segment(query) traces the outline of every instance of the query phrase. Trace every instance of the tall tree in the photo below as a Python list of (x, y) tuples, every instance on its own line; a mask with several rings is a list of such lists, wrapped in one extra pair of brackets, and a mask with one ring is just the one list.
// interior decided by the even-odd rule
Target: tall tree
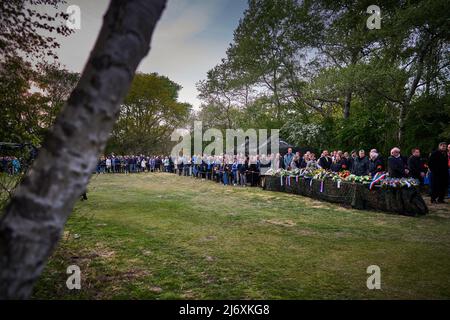
[(208, 71), (206, 80), (199, 81), (197, 84), (197, 90), (200, 92), (199, 97), (208, 107), (210, 111), (216, 111), (216, 115), (218, 119), (224, 119), (224, 128), (234, 128), (236, 124), (234, 120), (234, 115), (238, 110), (239, 106), (242, 105), (240, 99), (244, 96), (244, 106), (248, 98), (248, 92), (243, 94), (239, 83), (230, 65), (227, 61), (223, 60), (221, 64)]
[[(352, 99), (354, 92), (354, 87), (352, 77), (354, 67), (368, 59), (374, 50), (378, 49), (376, 42), (379, 37), (379, 30), (369, 30), (365, 24), (369, 16), (366, 10), (373, 2), (362, 0), (322, 0), (313, 2), (309, 11), (310, 15), (318, 20), (316, 32), (316, 36), (312, 38), (312, 46), (317, 49), (316, 61), (321, 65), (317, 75), (322, 87), (315, 95), (319, 101), (335, 104), (341, 107), (343, 118), (347, 120), (350, 116)], [(383, 2), (382, 11), (389, 9), (389, 5)], [(332, 90), (327, 90), (328, 86), (333, 87), (336, 82), (340, 84)], [(332, 74), (338, 77), (331, 76)]]
[(121, 103), (126, 94), (138, 65), (143, 57), (147, 55), (152, 34), (166, 4), (166, 0), (112, 0), (105, 16), (103, 25), (80, 80), (62, 112), (58, 117), (51, 132), (47, 137), (33, 166), (15, 192), (0, 221), (0, 298), (26, 298), (30, 296), (34, 284), (44, 268), (47, 259), (57, 244), (65, 223), (73, 208), (75, 202), (88, 183), (91, 173), (95, 168), (98, 156), (103, 149), (119, 113)]
[[(62, 103), (54, 104), (56, 96), (45, 95), (32, 89), (42, 84), (42, 79), (51, 79), (50, 70), (54, 73), (57, 69), (54, 64), (48, 64), (47, 59), (57, 59), (55, 50), (59, 45), (56, 40), (55, 35), (69, 36), (73, 31), (65, 25), (67, 14), (58, 10), (53, 14), (48, 13), (44, 10), (39, 11), (35, 8), (56, 8), (65, 1), (61, 0), (12, 0), (0, 2), (0, 102), (3, 109), (0, 115), (0, 141), (40, 143), (45, 131), (49, 127)], [(48, 82), (44, 89), (46, 92), (51, 87), (61, 86), (65, 83), (64, 78), (52, 80), (53, 86)], [(34, 68), (31, 62), (38, 63), (46, 68)], [(54, 76), (60, 77), (66, 72), (63, 70)], [(49, 94), (56, 94), (53, 89)], [(67, 99), (68, 93), (64, 93)]]
[(297, 66), (306, 56), (304, 39), (301, 35), (307, 18), (294, 0), (250, 0), (248, 9), (244, 12), (244, 16), (234, 34), (234, 42), (227, 51), (228, 64), (234, 74), (241, 78), (241, 84), (251, 85), (255, 91), (270, 97), (275, 108), (275, 118), (280, 121), (282, 114), (283, 108), (290, 94), (288, 87), (292, 66), (297, 63)]
[(448, 81), (450, 69), (450, 58), (448, 54), (450, 48), (449, 43), (450, 36), (449, 17), (447, 8), (448, 4), (445, 0), (418, 0), (405, 3), (400, 1), (393, 11), (388, 11), (385, 17), (385, 26), (383, 30), (383, 45), (377, 56), (381, 65), (396, 66), (401, 76), (399, 79), (385, 77), (381, 82), (388, 83), (399, 80), (405, 88), (396, 96), (383, 95), (382, 89), (377, 91), (381, 97), (396, 102), (399, 110), (397, 140), (400, 145), (404, 140), (405, 121), (414, 98), (419, 94), (433, 92), (442, 95), (442, 90)]
[(170, 135), (173, 130), (185, 124), (189, 116), (191, 108), (189, 104), (178, 102), (178, 93), (181, 87), (166, 77), (155, 74), (151, 74), (137, 73), (134, 78), (129, 91), (121, 107), (119, 117), (112, 132), (112, 136), (108, 143), (110, 151), (119, 152), (123, 154), (159, 153), (165, 153), (170, 151)]
[(54, 63), (43, 62), (38, 64), (36, 75), (34, 82), (48, 101), (45, 109), (41, 111), (42, 121), (42, 126), (45, 128), (49, 128), (53, 123), (57, 115), (61, 110), (66, 101), (75, 87), (80, 77), (78, 73), (69, 71), (60, 64), (56, 62)]

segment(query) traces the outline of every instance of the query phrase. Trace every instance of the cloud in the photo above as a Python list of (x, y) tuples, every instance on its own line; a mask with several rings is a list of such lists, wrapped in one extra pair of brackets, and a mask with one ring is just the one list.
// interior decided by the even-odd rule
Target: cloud
[[(196, 107), (200, 106), (200, 102), (197, 98), (196, 82), (206, 77), (206, 72), (218, 63), (225, 56), (225, 52), (232, 38), (234, 29), (238, 23), (239, 17), (247, 0), (169, 0), (168, 5), (154, 32), (150, 54), (141, 63), (138, 70), (142, 72), (157, 72), (168, 77), (183, 87), (179, 95), (181, 101), (190, 103)], [(109, 1), (103, 0), (71, 0), (66, 3), (79, 5), (81, 9), (81, 28), (68, 38), (58, 37), (61, 47), (58, 51), (60, 62), (67, 66), (70, 70), (81, 72), (93, 46), (101, 26), (103, 16), (106, 11)]]
[(212, 22), (213, 17), (217, 14), (222, 6), (221, 1), (190, 1), (170, 0), (161, 20), (158, 24), (155, 34), (155, 42), (164, 41), (183, 41), (191, 38), (197, 34), (205, 30)]
[(155, 71), (166, 75), (175, 82), (181, 84), (183, 88), (180, 93), (180, 100), (189, 102), (197, 107), (201, 104), (197, 97), (198, 93), (195, 87), (195, 83), (205, 77), (207, 71), (221, 60), (224, 55), (229, 39), (215, 38), (210, 36), (208, 32), (223, 8), (224, 1), (175, 1), (171, 0), (163, 17), (157, 27), (152, 43), (152, 48), (149, 56), (141, 63), (139, 70), (144, 72)]

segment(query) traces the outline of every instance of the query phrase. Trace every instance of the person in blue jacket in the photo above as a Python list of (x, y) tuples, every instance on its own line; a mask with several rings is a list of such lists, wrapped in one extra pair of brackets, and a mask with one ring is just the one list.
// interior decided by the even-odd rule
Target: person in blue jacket
[(238, 178), (238, 161), (236, 157), (235, 157), (231, 167), (232, 174), (233, 180), (233, 185), (235, 186), (239, 183)]

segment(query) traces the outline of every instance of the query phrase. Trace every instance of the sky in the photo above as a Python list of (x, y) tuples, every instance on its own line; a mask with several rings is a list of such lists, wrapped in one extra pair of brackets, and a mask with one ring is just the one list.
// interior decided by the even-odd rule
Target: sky
[[(206, 78), (206, 72), (219, 63), (221, 59), (225, 57), (227, 49), (233, 38), (233, 33), (247, 6), (247, 0), (168, 0), (168, 4), (158, 25), (153, 36), (150, 53), (140, 64), (138, 71), (147, 73), (154, 72), (164, 75), (182, 86), (179, 97), (180, 102), (188, 102), (198, 109), (200, 102), (197, 97), (198, 93), (195, 86), (196, 82)], [(109, 1), (105, 0), (66, 0), (66, 4), (59, 9), (65, 11), (69, 5), (79, 5), (81, 16), (81, 28), (68, 37), (57, 37), (61, 47), (57, 50), (60, 62), (68, 69), (77, 72), (81, 72), (92, 48), (101, 26), (103, 16), (106, 11)]]

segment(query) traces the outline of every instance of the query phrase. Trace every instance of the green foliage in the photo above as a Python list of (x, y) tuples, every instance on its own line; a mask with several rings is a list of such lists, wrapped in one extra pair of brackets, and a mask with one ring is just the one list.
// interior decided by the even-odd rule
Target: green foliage
[(222, 122), (222, 127), (282, 128), (282, 137), (293, 144), (349, 150), (356, 148), (378, 148), (385, 153), (395, 144), (406, 150), (417, 143), (429, 152), (439, 139), (449, 139), (448, 81), (450, 73), (448, 13), (445, 0), (382, 1), (378, 4), (381, 9), (381, 30), (369, 30), (365, 24), (370, 15), (365, 11), (372, 2), (363, 0), (280, 1), (270, 0), (249, 0), (249, 6), (234, 34), (234, 40), (227, 51), (227, 57), (207, 74), (207, 79), (199, 85), (200, 97), (206, 104), (200, 113), (203, 119), (217, 119), (207, 114), (233, 114), (233, 121)]
[(0, 141), (19, 143), (24, 143), (29, 142), (35, 145), (39, 144), (54, 121), (56, 117), (78, 80), (78, 74), (72, 73), (64, 69), (58, 64), (41, 64), (37, 69), (32, 68), (30, 64), (19, 57), (8, 59), (0, 64), (0, 104), (2, 108), (0, 115)]
[(412, 148), (417, 147), (426, 152), (436, 149), (439, 142), (444, 141), (450, 141), (450, 99), (449, 95), (442, 98), (434, 96), (422, 96), (414, 102), (406, 119), (406, 134), (405, 145), (409, 150)]
[(69, 15), (57, 10), (54, 14), (47, 13), (45, 8), (57, 9), (65, 1), (59, 0), (12, 0), (0, 2), (0, 109), (0, 141), (22, 143), (30, 142), (36, 145), (40, 143), (68, 96), (77, 81), (78, 75), (74, 74), (63, 68), (55, 62), (48, 62), (47, 59), (58, 59), (54, 51), (59, 45), (54, 35), (67, 36), (74, 32), (64, 24)]
[(132, 83), (127, 96), (122, 105), (118, 121), (117, 121), (108, 144), (106, 151), (122, 154), (136, 154), (145, 153), (168, 152), (171, 146), (170, 135), (173, 130), (185, 124), (190, 114), (191, 106), (188, 104), (178, 102), (178, 93), (181, 87), (166, 77), (154, 73), (150, 74), (137, 73)]
[(42, 114), (45, 116), (42, 120), (42, 125), (47, 128), (51, 126), (67, 100), (75, 87), (80, 77), (79, 73), (72, 72), (66, 69), (58, 63), (40, 63), (38, 66), (38, 70), (35, 81), (36, 84), (48, 100), (47, 107)]

